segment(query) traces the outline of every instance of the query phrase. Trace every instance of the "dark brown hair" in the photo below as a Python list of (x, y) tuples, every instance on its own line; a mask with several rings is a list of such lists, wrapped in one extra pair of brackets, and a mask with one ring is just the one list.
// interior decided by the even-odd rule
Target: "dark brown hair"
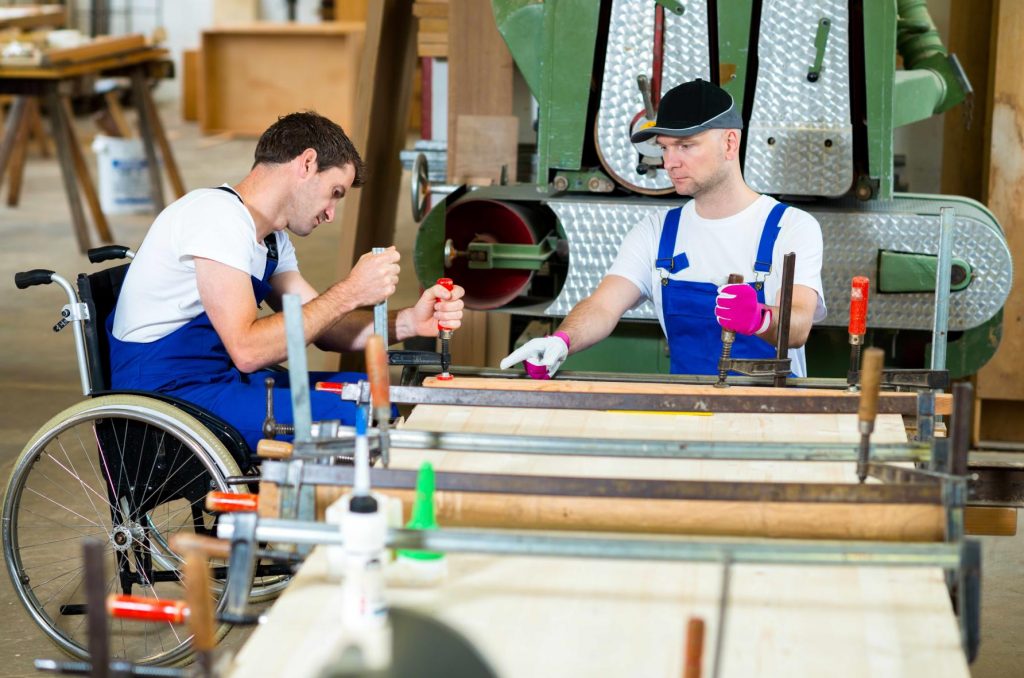
[(363, 162), (352, 142), (339, 125), (313, 111), (303, 111), (282, 116), (262, 134), (257, 143), (253, 167), (262, 164), (280, 164), (289, 162), (310, 147), (317, 152), (318, 172), (351, 164), (356, 172), (352, 187), (364, 185), (366, 172)]

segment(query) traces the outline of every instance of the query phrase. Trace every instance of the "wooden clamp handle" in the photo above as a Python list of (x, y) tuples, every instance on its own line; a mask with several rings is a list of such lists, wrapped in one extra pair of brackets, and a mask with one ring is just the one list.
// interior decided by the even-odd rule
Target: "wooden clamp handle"
[(214, 611), (209, 582), (210, 573), (206, 556), (197, 550), (193, 550), (186, 553), (183, 567), (186, 601), (189, 608), (188, 623), (193, 636), (192, 643), (196, 652), (210, 652), (216, 647)]
[(693, 617), (688, 620), (686, 639), (686, 645), (683, 678), (700, 678), (702, 670), (705, 625), (702, 618)]
[(290, 458), (293, 452), (293, 447), (292, 443), (282, 441), (267, 439), (261, 439), (257, 445), (257, 455), (262, 458), (269, 459), (276, 459), (278, 460)]
[(170, 537), (169, 544), (176, 553), (183, 555), (192, 552), (196, 552), (210, 558), (228, 559), (230, 555), (230, 545), (229, 541), (208, 536), (185, 532), (179, 532)]
[(390, 410), (388, 360), (382, 338), (377, 335), (372, 335), (367, 339), (366, 350), (366, 361), (368, 377), (370, 384), (372, 402), (375, 410)]
[(884, 358), (884, 350), (874, 347), (864, 350), (860, 373), (861, 393), (858, 412), (858, 421), (873, 424), (876, 416)]
[(112, 618), (140, 621), (180, 624), (184, 622), (189, 612), (185, 601), (161, 599), (121, 594), (110, 594), (105, 601), (108, 613)]

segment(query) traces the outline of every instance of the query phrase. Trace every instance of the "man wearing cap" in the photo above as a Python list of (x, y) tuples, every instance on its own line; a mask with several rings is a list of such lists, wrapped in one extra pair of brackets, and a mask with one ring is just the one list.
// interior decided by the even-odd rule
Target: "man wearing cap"
[[(742, 119), (729, 93), (707, 81), (695, 80), (675, 87), (663, 96), (655, 123), (631, 135), (635, 145), (653, 140), (662, 151), (665, 170), (678, 194), (693, 197), (681, 207), (668, 208), (643, 219), (624, 238), (618, 256), (596, 290), (573, 309), (553, 335), (532, 340), (500, 361), (503, 369), (522, 362), (530, 376), (543, 379), (552, 377), (568, 355), (590, 347), (610, 334), (625, 311), (651, 299), (669, 343), (671, 368), (673, 374), (717, 374), (722, 328), (736, 332), (732, 355), (738, 358), (774, 358), (783, 255), (794, 251), (796, 260), (789, 340), (793, 374), (806, 377), (804, 348), (811, 326), (825, 317), (821, 279), (822, 237), (818, 223), (810, 214), (753, 191), (743, 180), (739, 160)], [(725, 285), (730, 273), (740, 273), (748, 283)]]

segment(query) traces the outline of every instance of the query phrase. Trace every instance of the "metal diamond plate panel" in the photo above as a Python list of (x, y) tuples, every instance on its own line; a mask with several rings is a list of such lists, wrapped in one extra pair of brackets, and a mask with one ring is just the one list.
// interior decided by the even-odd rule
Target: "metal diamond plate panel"
[[(647, 190), (667, 189), (672, 185), (664, 172), (651, 172), (646, 175), (637, 174), (638, 155), (629, 138), (629, 125), (635, 115), (643, 109), (643, 101), (637, 83), (637, 75), (652, 75), (655, 3), (651, 0), (615, 0), (611, 13), (600, 105), (597, 118), (597, 144), (607, 170), (616, 180)], [(664, 32), (664, 51), (662, 71), (662, 93), (682, 82), (698, 78), (709, 79), (708, 28), (706, 2), (688, 2), (683, 17), (665, 11)]]
[[(873, 274), (876, 270), (878, 249), (931, 254), (938, 254), (939, 221), (937, 216), (926, 215), (882, 213), (864, 214), (845, 212), (812, 212), (822, 226), (824, 242), (824, 258), (822, 278), (829, 314), (826, 325), (845, 326), (849, 323), (849, 280), (856, 275)], [(1012, 282), (1012, 263), (1005, 239), (988, 225), (974, 218), (957, 216), (952, 253), (968, 262), (974, 269), (974, 278), (966, 290), (953, 293), (950, 299), (949, 330), (970, 329), (991, 318), (1004, 304)], [(934, 295), (926, 293), (908, 294), (873, 294), (868, 317), (869, 327), (888, 328), (931, 329), (934, 312)]]
[[(809, 210), (821, 224), (825, 246), (822, 279), (828, 316), (822, 324), (828, 326), (846, 326), (848, 322), (849, 290), (850, 279), (856, 275), (875, 276), (878, 249), (936, 254), (938, 241), (938, 216), (867, 210)], [(549, 205), (560, 221), (570, 245), (570, 270), (561, 293), (545, 311), (547, 315), (564, 316), (580, 301), (592, 292), (613, 262), (622, 239), (631, 228), (647, 214), (664, 207), (652, 204), (552, 201)], [(950, 295), (949, 330), (963, 330), (978, 326), (993, 316), (1004, 304), (1012, 282), (1012, 263), (1005, 239), (995, 226), (973, 214), (957, 218), (953, 253), (974, 267), (974, 279), (966, 290)], [(925, 293), (872, 295), (868, 321), (870, 327), (930, 330), (934, 311), (934, 295)], [(623, 316), (632, 319), (656, 319), (653, 304), (647, 302)]]
[[(757, 191), (774, 194), (836, 196), (845, 194), (853, 183), (852, 140), (850, 101), (847, 0), (823, 0), (796, 3), (780, 0), (766, 0), (763, 7), (758, 46), (759, 65), (754, 103), (748, 127), (744, 174), (749, 185)], [(821, 19), (831, 21), (820, 76), (814, 83), (807, 79), (808, 71), (815, 62), (815, 39)]]
[[(549, 204), (563, 226), (569, 245), (570, 266), (568, 275), (560, 293), (552, 305), (545, 310), (547, 315), (564, 316), (579, 302), (591, 294), (612, 264), (618, 252), (621, 241), (633, 226), (645, 216), (647, 210), (659, 208), (653, 207), (639, 208), (636, 204), (593, 202), (582, 203), (557, 201)], [(654, 305), (648, 301), (628, 312), (622, 317), (633, 319), (656, 319)]]

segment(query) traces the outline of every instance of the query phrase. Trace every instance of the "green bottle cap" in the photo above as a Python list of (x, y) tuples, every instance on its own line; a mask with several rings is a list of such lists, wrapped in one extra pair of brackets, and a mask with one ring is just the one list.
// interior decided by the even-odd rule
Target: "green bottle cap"
[[(406, 529), (417, 530), (435, 530), (439, 528), (435, 515), (434, 497), (435, 485), (435, 474), (431, 463), (424, 461), (418, 472), (415, 498), (410, 519), (406, 525)], [(436, 560), (444, 557), (443, 553), (419, 550), (398, 550), (398, 556), (416, 560)]]

